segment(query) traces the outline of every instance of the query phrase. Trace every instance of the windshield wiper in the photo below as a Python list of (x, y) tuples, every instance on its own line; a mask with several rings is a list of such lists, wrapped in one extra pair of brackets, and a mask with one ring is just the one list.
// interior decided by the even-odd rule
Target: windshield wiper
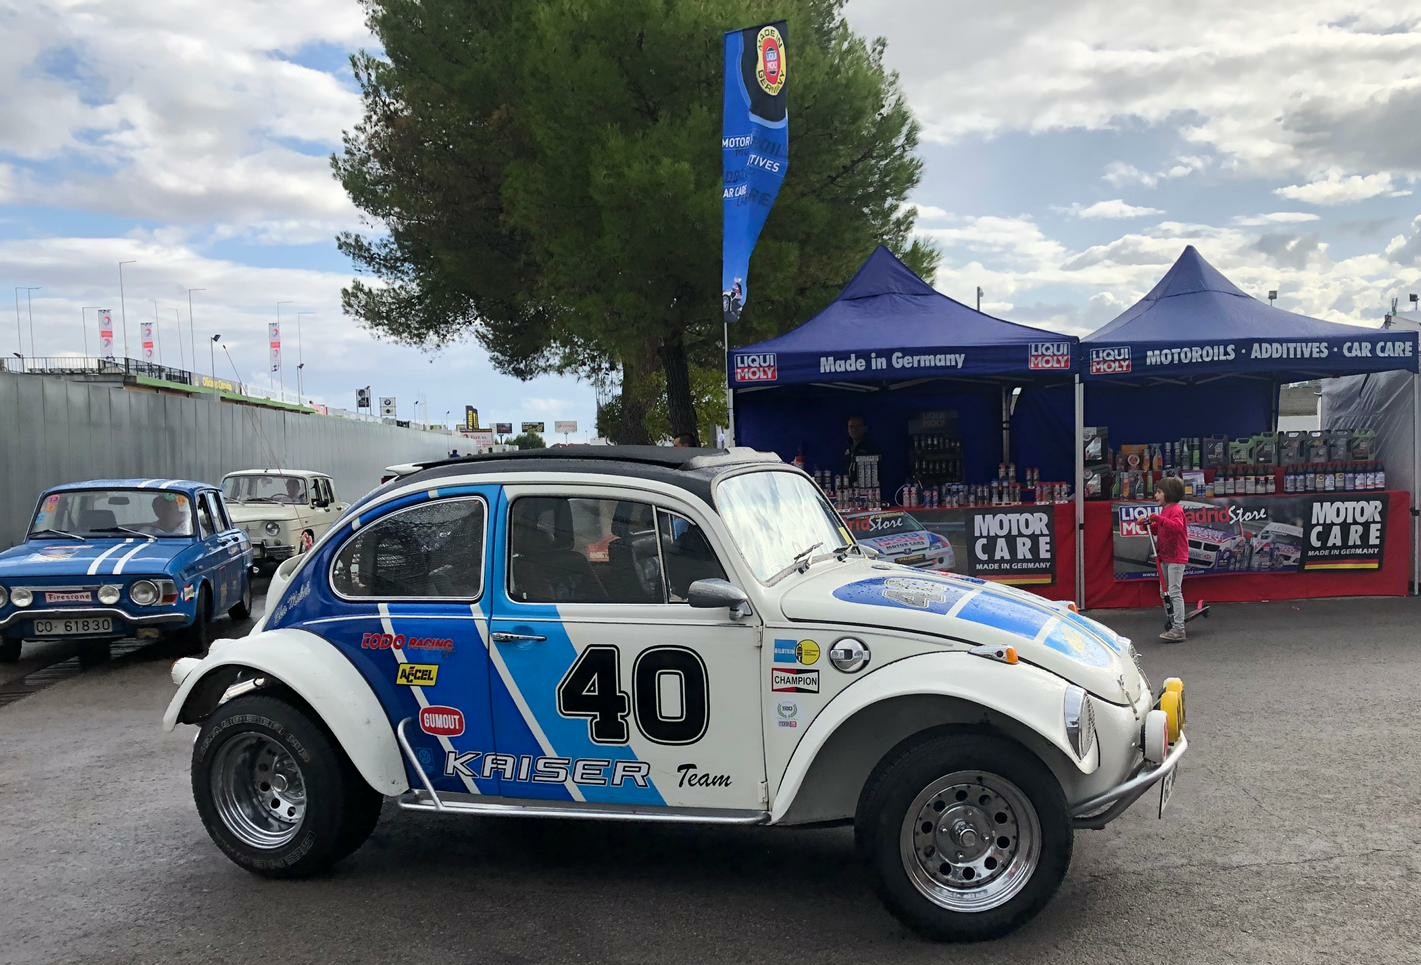
[(242, 502), (276, 502), (275, 498), (260, 496), (249, 496), (235, 501)]
[(770, 578), (770, 583), (776, 582), (793, 571), (798, 570), (803, 571), (808, 568), (808, 559), (813, 552), (825, 544), (821, 541), (814, 544), (794, 555), (791, 564), (787, 566)]
[(85, 541), (84, 537), (73, 533), (51, 528), (42, 528), (31, 531), (30, 536), (33, 537), (42, 534), (52, 534), (69, 538), (80, 541)]
[(122, 532), (134, 535), (150, 540), (155, 540), (157, 536), (122, 526), (115, 526), (89, 530), (92, 533), (103, 533)]

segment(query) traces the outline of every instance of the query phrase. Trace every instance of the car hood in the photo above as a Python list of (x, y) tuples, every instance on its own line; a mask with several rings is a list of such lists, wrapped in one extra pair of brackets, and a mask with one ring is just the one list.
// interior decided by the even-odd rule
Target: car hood
[(272, 520), (293, 520), (297, 518), (297, 506), (291, 504), (255, 502), (251, 503), (229, 503), (227, 505), (228, 512), (233, 521), (239, 524)]
[(890, 564), (852, 561), (813, 568), (784, 593), (781, 604), (785, 616), (795, 621), (822, 622), (926, 633), (978, 645), (1013, 646), (1021, 659), (1049, 670), (1104, 699), (1117, 703), (1135, 702), (1147, 686), (1134, 661), (1132, 645), (1105, 626), (1031, 593), (970, 577), (926, 572)]
[(146, 541), (135, 538), (88, 539), (83, 543), (57, 539), (36, 540), (18, 545), (0, 554), (0, 582), (12, 582), (18, 579), (42, 582), (55, 578), (64, 579), (112, 574), (122, 560), (124, 575), (162, 572), (176, 554), (193, 544), (190, 539), (162, 539)]

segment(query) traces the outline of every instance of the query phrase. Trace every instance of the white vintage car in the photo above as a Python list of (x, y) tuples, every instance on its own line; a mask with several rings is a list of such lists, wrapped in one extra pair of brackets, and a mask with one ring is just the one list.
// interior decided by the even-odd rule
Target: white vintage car
[(308, 551), (348, 507), (335, 496), (333, 483), (328, 475), (306, 470), (269, 469), (265, 470), (243, 470), (230, 473), (223, 478), (222, 489), (232, 519), (247, 533), (252, 545), (254, 566), (271, 568), (292, 557)]
[(1103, 827), (1158, 784), (1160, 815), (1185, 749), (1183, 684), (1174, 678), (1152, 692), (1129, 640), (1067, 608), (1007, 587), (871, 560), (808, 476), (771, 455), (746, 450), (580, 447), (515, 453), (439, 464), (394, 480), (364, 499), (306, 554), (281, 565), (270, 586), (267, 613), (247, 638), (215, 642), (206, 658), (178, 660), (165, 725), (198, 724), (191, 775), (197, 809), (214, 842), (237, 865), (270, 877), (316, 873), (359, 848), (389, 796), (410, 811), (738, 825), (854, 824), (858, 848), (888, 908), (911, 926), (937, 939), (974, 940), (1005, 933), (1038, 913), (1067, 873), (1076, 829)]

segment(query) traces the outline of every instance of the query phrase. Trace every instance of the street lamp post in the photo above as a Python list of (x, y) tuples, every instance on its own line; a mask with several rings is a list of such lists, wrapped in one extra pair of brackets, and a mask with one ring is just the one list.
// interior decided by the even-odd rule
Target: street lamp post
[(304, 357), (302, 349), (302, 336), (301, 319), (303, 315), (308, 316), (314, 316), (315, 313), (309, 312), (305, 312), (296, 314), (298, 341), (298, 396), (302, 391), (300, 387), (304, 368)]
[[(175, 323), (175, 328), (179, 343), (179, 351), (180, 357), (179, 364), (180, 368), (186, 364), (186, 357), (184, 354), (183, 345), (181, 337), (180, 310), (176, 308), (174, 309)], [(192, 346), (189, 346), (189, 354), (193, 355), (192, 367), (195, 371), (195, 351)]]
[(21, 288), (17, 287), (14, 290), (17, 333), (17, 350), (16, 357), (23, 358), (23, 341), (18, 294)]
[(84, 349), (86, 358), (88, 357), (87, 340), (87, 317), (86, 312), (89, 310), (101, 311), (102, 306), (83, 306), (81, 309), (81, 332), (83, 339)]
[(27, 307), (31, 340), (31, 352), (30, 354), (32, 358), (37, 356), (33, 322), (32, 301), (32, 292), (36, 290), (42, 290), (42, 286), (30, 286), (25, 289), (27, 294)]
[(213, 375), (214, 383), (216, 382), (215, 369), (215, 345), (221, 340), (221, 333), (211, 335), (209, 348), (210, 350), (210, 367)]
[(126, 306), (124, 288), (123, 273), (122, 269), (125, 264), (130, 264), (135, 263), (134, 260), (128, 260), (118, 262), (120, 286), (121, 313), (124, 341), (124, 352), (125, 360), (129, 359), (129, 345), (127, 337), (126, 316)]

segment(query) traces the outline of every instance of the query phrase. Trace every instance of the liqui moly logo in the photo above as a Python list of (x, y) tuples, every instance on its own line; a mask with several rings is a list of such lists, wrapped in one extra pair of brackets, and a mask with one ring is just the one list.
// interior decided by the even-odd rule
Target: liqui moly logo
[(457, 737), (463, 735), (465, 728), (465, 717), (459, 709), (447, 706), (432, 705), (420, 709), (419, 724), (422, 731), (429, 735), (439, 737)]
[(1132, 371), (1131, 350), (1129, 346), (1113, 346), (1115, 347), (1094, 348), (1090, 349), (1089, 362), (1089, 371), (1091, 375), (1112, 375), (1127, 374)]
[(740, 384), (774, 382), (777, 380), (777, 362), (775, 353), (748, 353), (744, 354), (736, 354), (734, 358), (734, 375), (736, 383)]
[(1149, 529), (1148, 522), (1150, 517), (1158, 513), (1158, 507), (1151, 505), (1121, 505), (1117, 507), (1119, 536), (1124, 537), (1144, 537), (1149, 535)]
[(1029, 370), (1069, 370), (1071, 366), (1071, 346), (1069, 342), (1036, 342), (1029, 345), (1028, 366)]

